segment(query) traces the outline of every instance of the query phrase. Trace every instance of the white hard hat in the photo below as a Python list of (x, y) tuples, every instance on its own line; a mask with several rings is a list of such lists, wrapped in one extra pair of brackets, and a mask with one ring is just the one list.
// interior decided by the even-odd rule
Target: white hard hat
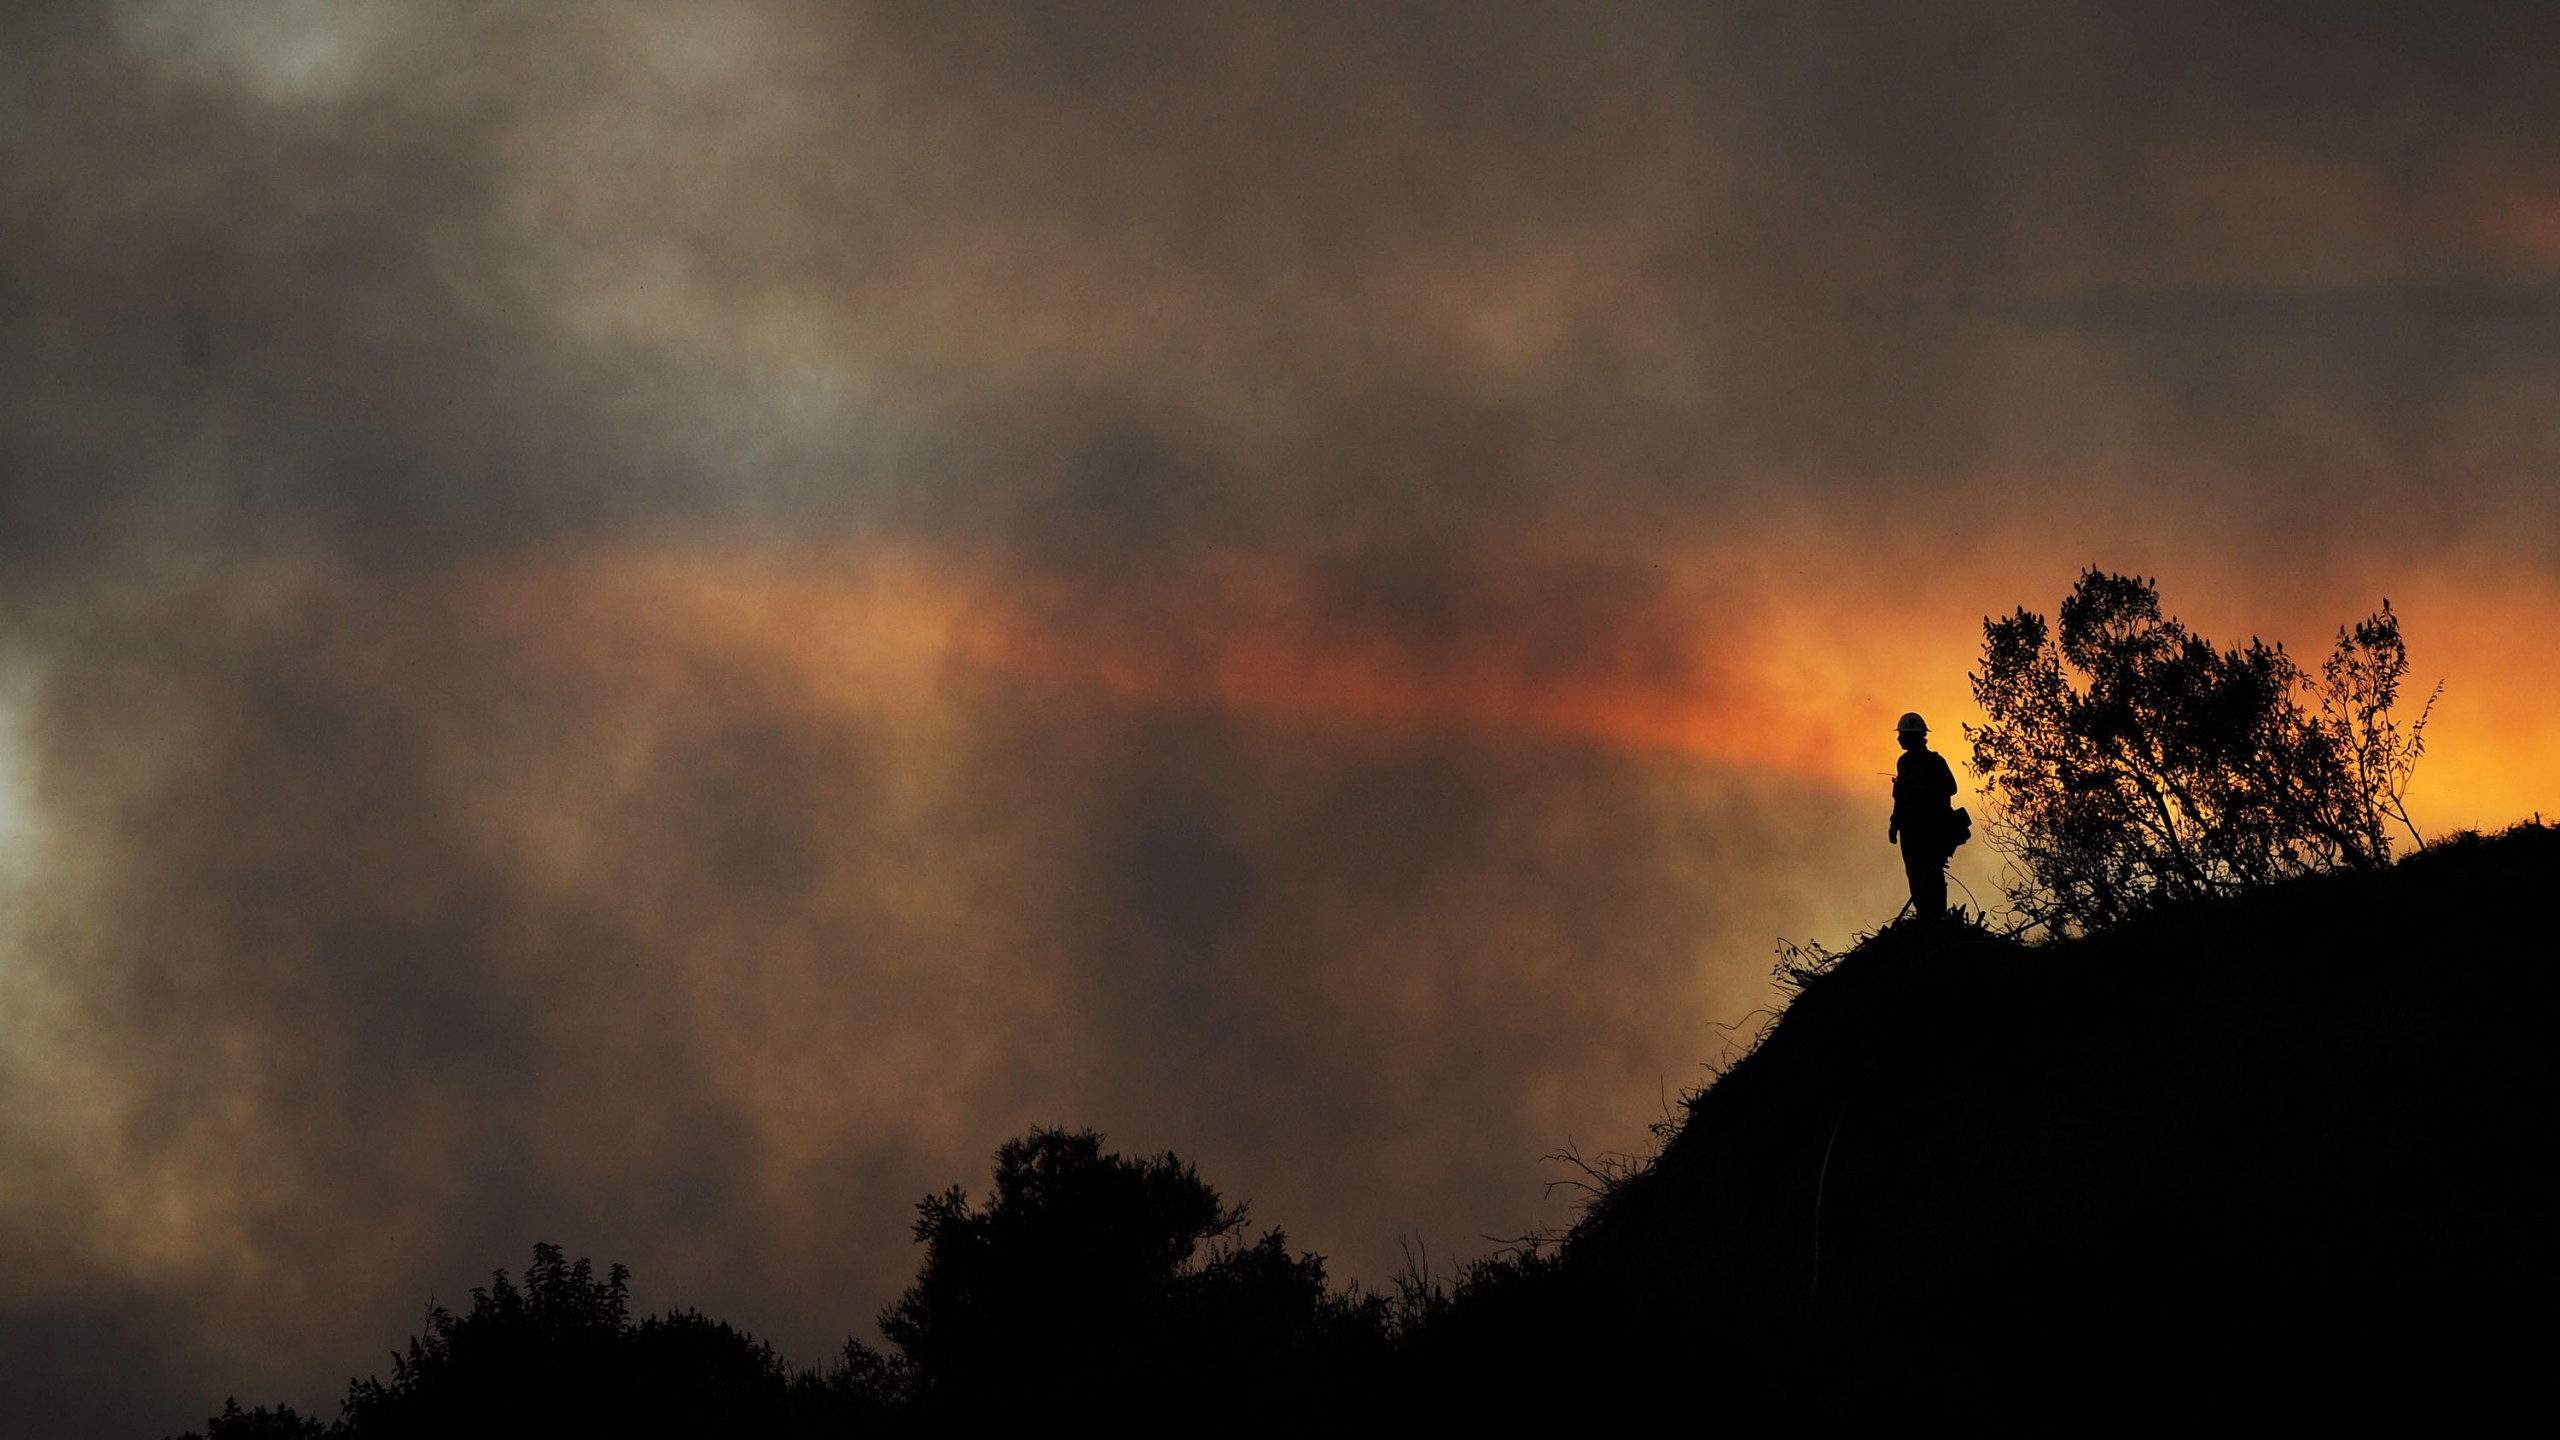
[(1901, 716), (1896, 727), (1896, 733), (1902, 735), (1918, 734), (1927, 735), (1928, 727), (1922, 717), (1916, 712), (1908, 712)]

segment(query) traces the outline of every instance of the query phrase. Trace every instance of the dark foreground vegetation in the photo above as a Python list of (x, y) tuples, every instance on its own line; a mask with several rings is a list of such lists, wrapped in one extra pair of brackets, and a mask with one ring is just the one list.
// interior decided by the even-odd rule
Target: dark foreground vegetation
[(1658, 1157), (1608, 1177), (1563, 1242), (1379, 1297), (1338, 1289), (1276, 1232), (1249, 1239), (1241, 1213), (1173, 1157), (1122, 1158), (1089, 1134), (1041, 1131), (1005, 1146), (985, 1201), (955, 1189), (920, 1206), (921, 1276), (880, 1321), (888, 1349), (852, 1342), (828, 1368), (796, 1373), (750, 1336), (689, 1311), (632, 1321), (619, 1267), (602, 1276), (544, 1246), (520, 1285), (499, 1278), (461, 1316), (436, 1311), (384, 1380), (356, 1382), (334, 1426), (282, 1411), (225, 1409), (209, 1437), (441, 1435), (510, 1428), (597, 1435), (822, 1435), (946, 1431), (969, 1422), (1077, 1415), (1144, 1430), (1362, 1429), (1485, 1418), (1590, 1423), (1668, 1398), (1700, 1418), (1816, 1421), (1939, 1414), (1983, 1420), (2443, 1415), (2530, 1397), (2545, 1359), (2560, 1207), (2560, 1076), (2548, 1044), (2560, 997), (2550, 943), (2560, 832), (2537, 825), (2437, 844), (2395, 866), (2309, 875), (2237, 896), (2167, 904), (2097, 935), (2027, 944), (1964, 925), (1892, 927), (1843, 954), (1792, 951), (1780, 972), (1795, 998), (1752, 1051), (1688, 1104)]

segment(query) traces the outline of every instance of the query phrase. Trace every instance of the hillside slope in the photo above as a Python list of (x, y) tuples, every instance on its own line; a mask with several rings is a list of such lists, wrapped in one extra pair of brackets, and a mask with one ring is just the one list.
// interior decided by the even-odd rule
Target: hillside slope
[(2546, 1358), (2560, 1200), (2552, 897), (2560, 891), (2560, 832), (2536, 826), (2442, 845), (2379, 874), (2330, 874), (2233, 901), (2174, 908), (2099, 937), (2036, 946), (1895, 927), (1813, 976), (1762, 1043), (1701, 1097), (1655, 1164), (1598, 1202), (1565, 1247), (1550, 1339), (1605, 1369), (1625, 1362), (1648, 1375), (1708, 1363), (1733, 1405), (1808, 1413), (2179, 1411), (2234, 1404), (2281, 1409), (2433, 1408), (2531, 1384)]

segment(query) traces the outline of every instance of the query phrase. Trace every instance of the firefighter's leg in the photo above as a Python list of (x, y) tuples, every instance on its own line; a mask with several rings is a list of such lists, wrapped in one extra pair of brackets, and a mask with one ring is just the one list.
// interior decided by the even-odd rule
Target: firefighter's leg
[(1903, 858), (1915, 916), (1924, 921), (1935, 921), (1943, 916), (1946, 904), (1947, 884), (1943, 859), (1932, 845), (1913, 845), (1907, 837), (1903, 846)]

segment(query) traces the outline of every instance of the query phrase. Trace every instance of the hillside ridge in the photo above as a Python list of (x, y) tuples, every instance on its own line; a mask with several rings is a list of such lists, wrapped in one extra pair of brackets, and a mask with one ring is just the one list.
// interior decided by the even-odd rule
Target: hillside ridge
[(1563, 1274), (1631, 1351), (1660, 1354), (1710, 1343), (1749, 1361), (1751, 1394), (1848, 1412), (1914, 1406), (2041, 1413), (2079, 1394), (2139, 1384), (2161, 1407), (2202, 1388), (2346, 1384), (2371, 1404), (2392, 1376), (2501, 1353), (2533, 1334), (2554, 1274), (2556, 1086), (2545, 1043), (2560, 1006), (2546, 908), (2560, 870), (2560, 833), (2534, 823), (2495, 837), (2457, 836), (2380, 871), (2333, 871), (2230, 898), (2167, 907), (2096, 935), (2026, 945), (1972, 927), (1893, 926), (1796, 976), (1801, 989), (1752, 1050), (1700, 1094), (1655, 1161), (1598, 1197), (1563, 1247)]

